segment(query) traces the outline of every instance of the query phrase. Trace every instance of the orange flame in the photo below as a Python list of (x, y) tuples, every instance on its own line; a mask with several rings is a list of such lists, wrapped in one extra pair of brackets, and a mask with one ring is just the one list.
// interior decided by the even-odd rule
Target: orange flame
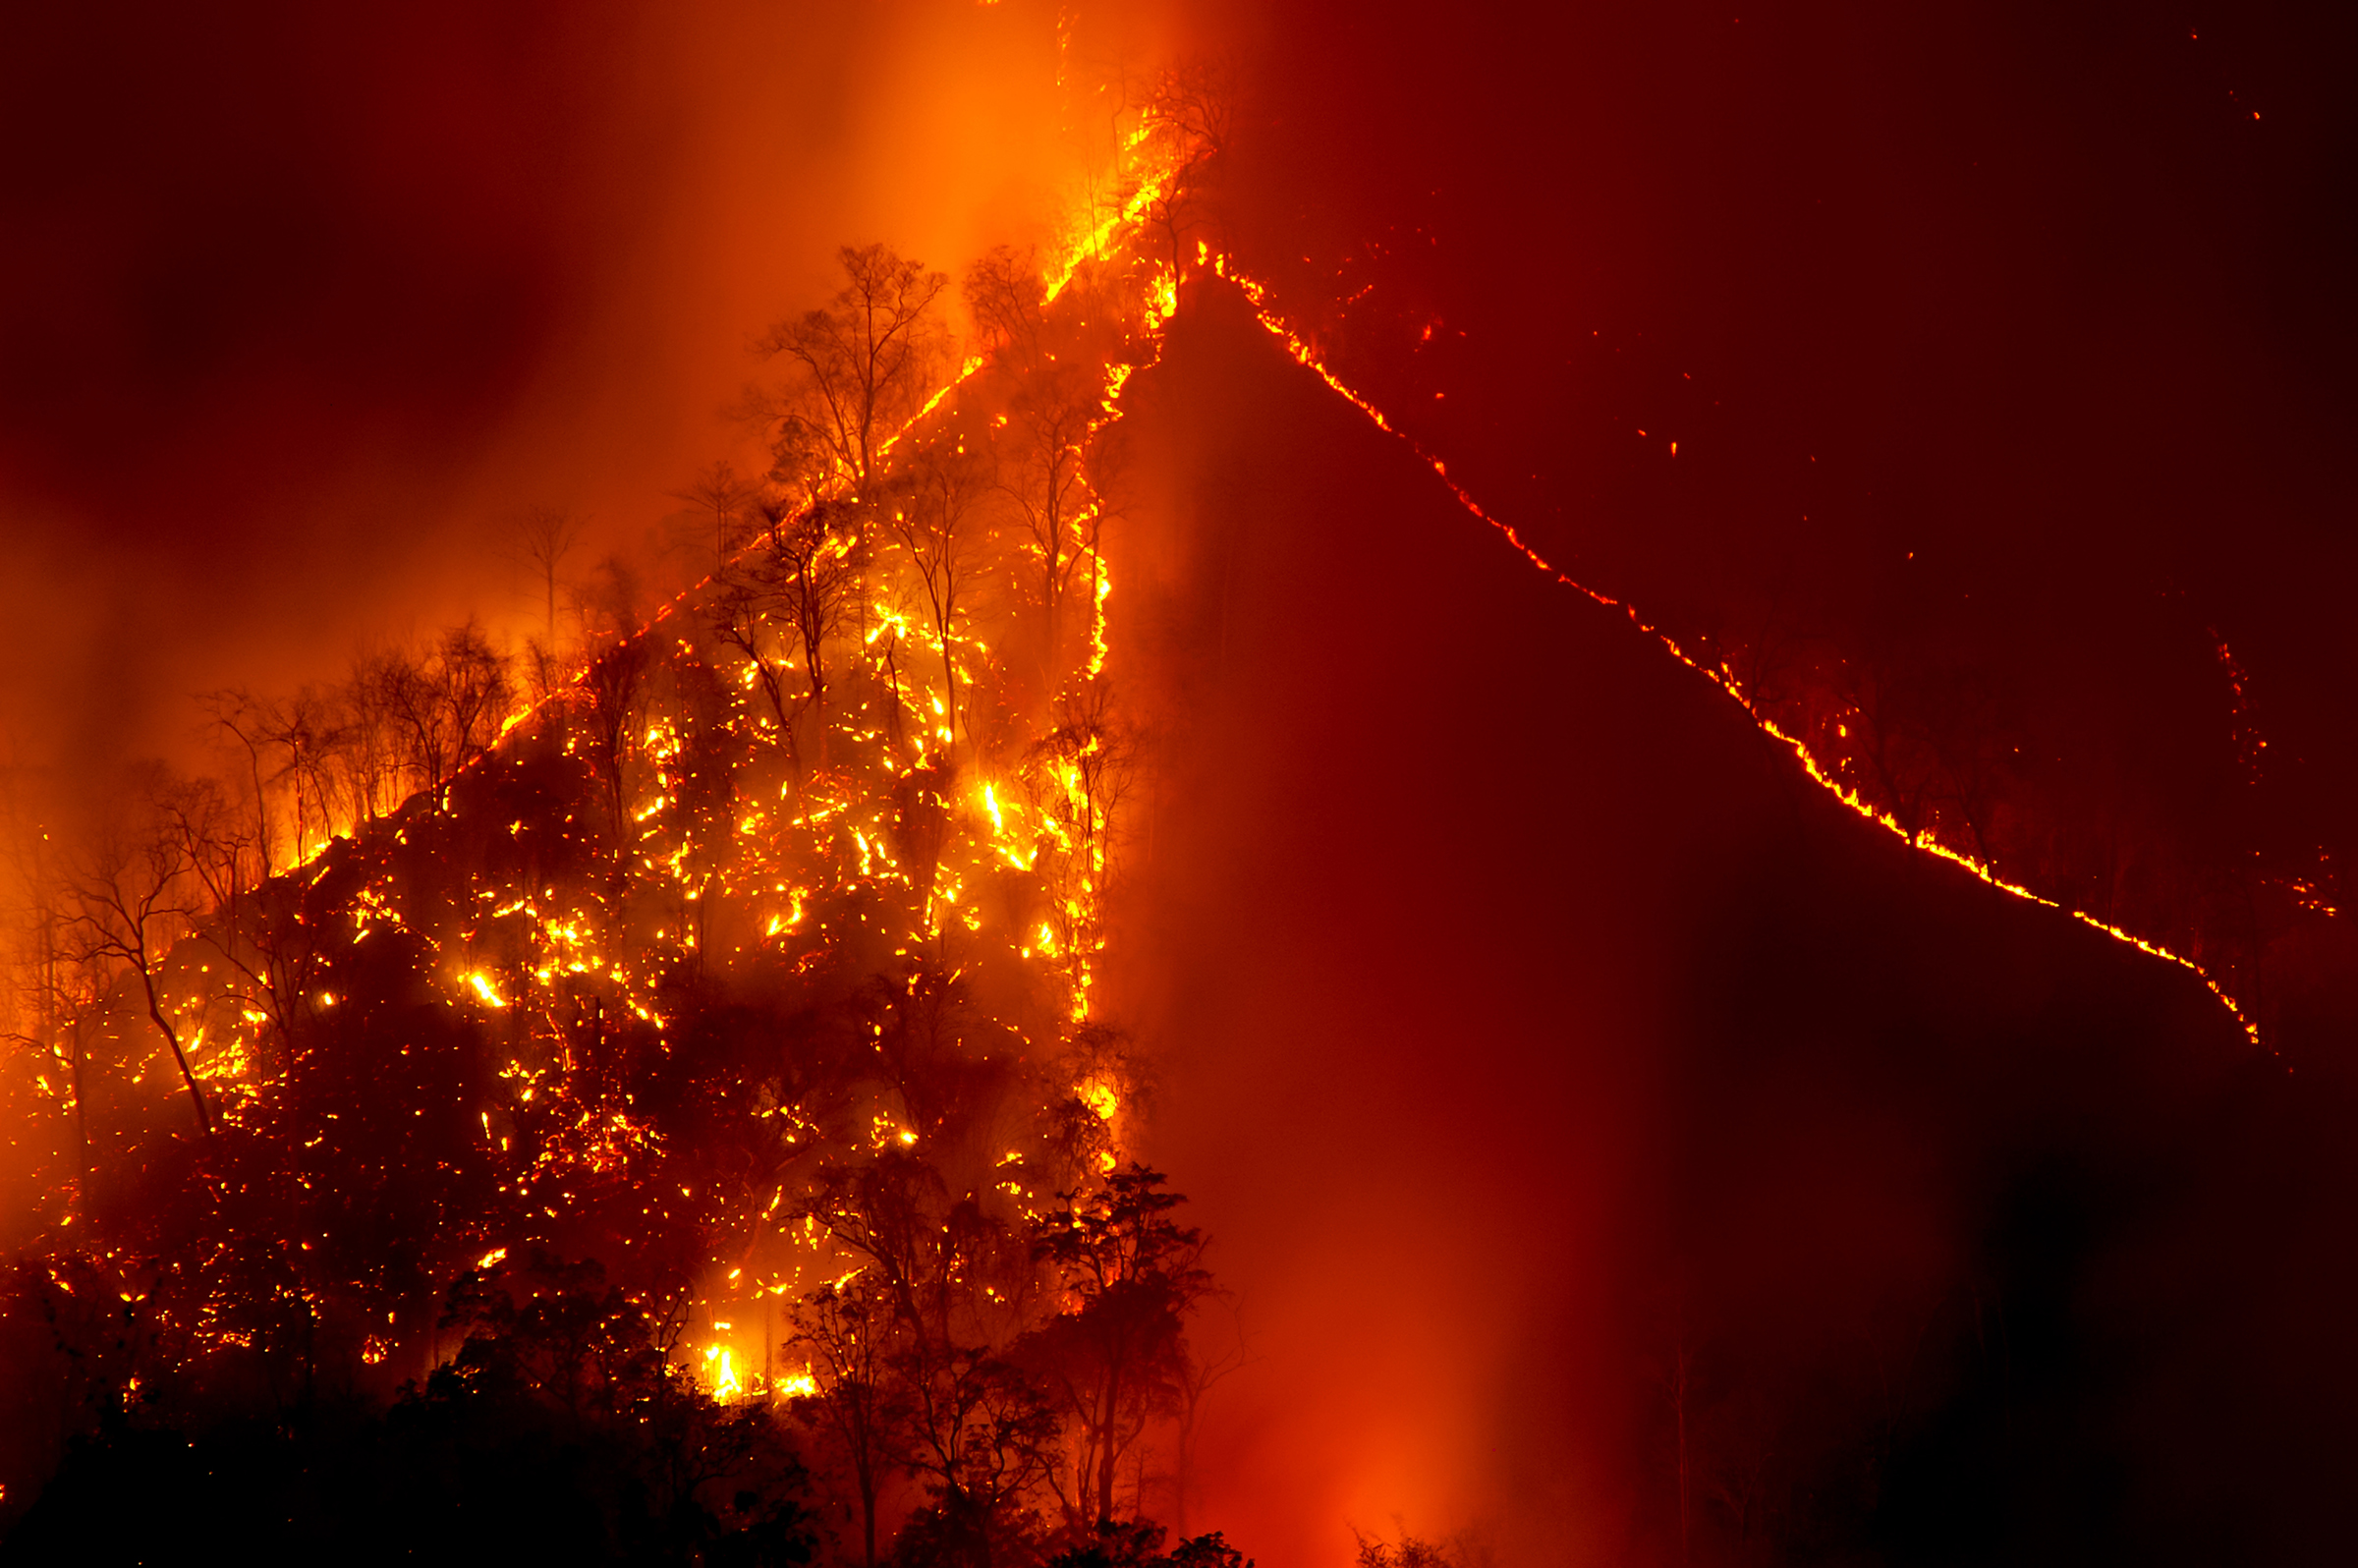
[(1704, 676), (1743, 710), (1756, 726), (1790, 752), (1809, 778), (1854, 813), (1893, 834), (1915, 849), (1951, 864), (2009, 896), (2053, 909), (2141, 951), (2193, 973), (2227, 1010), (2254, 1045), (2262, 1043), (2257, 1024), (2199, 963), (2161, 944), (2010, 881), (1978, 858), (1937, 841), (1927, 828), (1913, 833), (1835, 777), (1800, 738), (1781, 727), (1740, 685), (1726, 667), (1704, 664), (1668, 634), (1642, 618), (1635, 606), (1583, 584), (1549, 562), (1509, 524), (1487, 511), (1447, 471), (1444, 463), (1389, 420), (1382, 411), (1335, 375), (1275, 309), (1270, 288), (1234, 267), (1226, 256), (1200, 246), (1199, 257), (1243, 293), (1261, 325), (1301, 364), (1383, 431), (1403, 443), (1438, 478), (1465, 511), (1499, 532), (1535, 569), (1602, 607), (1621, 611), (1631, 626), (1680, 663)]

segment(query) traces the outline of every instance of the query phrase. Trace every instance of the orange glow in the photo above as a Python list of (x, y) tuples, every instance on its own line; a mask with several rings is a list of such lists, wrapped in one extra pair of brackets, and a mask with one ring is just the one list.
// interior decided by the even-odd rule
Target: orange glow
[(1975, 857), (1937, 840), (1928, 829), (1911, 833), (1887, 812), (1877, 810), (1822, 762), (1801, 738), (1781, 727), (1743, 690), (1728, 667), (1706, 665), (1666, 633), (1647, 622), (1633, 605), (1585, 585), (1554, 566), (1507, 523), (1488, 512), (1449, 475), (1444, 463), (1395, 424), (1379, 409), (1337, 377), (1275, 309), (1271, 289), (1235, 268), (1226, 256), (1200, 250), (1215, 273), (1241, 290), (1261, 325), (1301, 364), (1382, 431), (1400, 441), (1440, 480), (1464, 511), (1497, 532), (1532, 567), (1603, 608), (1620, 610), (1630, 626), (1681, 664), (1699, 673), (1743, 710), (1760, 730), (1790, 752), (1807, 776), (1853, 813), (1895, 835), (1914, 849), (1950, 864), (2007, 895), (2063, 912), (2092, 928), (2195, 975), (2229, 1013), (2252, 1043), (2262, 1043), (2257, 1024), (2199, 963), (2166, 947), (2013, 882)]
[(711, 1345), (703, 1351), (703, 1374), (715, 1399), (725, 1403), (742, 1397), (745, 1388), (734, 1365), (733, 1353), (725, 1346)]

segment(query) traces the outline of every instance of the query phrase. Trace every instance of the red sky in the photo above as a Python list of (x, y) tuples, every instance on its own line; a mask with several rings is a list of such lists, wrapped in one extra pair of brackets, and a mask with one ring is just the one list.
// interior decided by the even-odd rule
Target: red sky
[[(1660, 1366), (1683, 1320), (1828, 1452), (1873, 1407), (1869, 1370), (1910, 1313), (1958, 1345), (1985, 1288), (2019, 1306), (2024, 1395), (2064, 1434), (2025, 1459), (2019, 1515), (2062, 1541), (2216, 1548), (2238, 1508), (2297, 1535), (2338, 1453), (2311, 1428), (2353, 1379), (2331, 1319), (2349, 1205), (2337, 1071), (2301, 1098), (2237, 1058), (2182, 977), (1922, 873), (1855, 836), (1687, 680), (1542, 584), (1231, 321), (1160, 376), (1165, 451), (1196, 455), (1159, 504), (1135, 678), (1195, 694), (1173, 844), (1130, 918), (1151, 962), (1124, 982), (1169, 1057), (1167, 1162), (1216, 1233), (1269, 1362), (1228, 1409), (1215, 1493), (1264, 1562), (1340, 1556), (1339, 1518), (1440, 1529), (1503, 1509), (1510, 1540), (1661, 1555)], [(2225, 719), (2187, 631), (2216, 625), (2250, 665), (2272, 736), (2308, 769), (2288, 824), (2339, 833), (2358, 774), (2350, 640), (2354, 125), (2351, 22), (2319, 9), (1993, 6), (1916, 15), (1841, 5), (1557, 9), (1201, 5), (1175, 21), (1104, 9), (1093, 63), (1168, 43), (1231, 50), (1253, 91), (1230, 193), (1239, 249), (1305, 310), (1376, 285), (1327, 327), (1341, 363), (1553, 557), (1673, 618), (1789, 591), (1864, 641), (1936, 605), (1964, 641), (2041, 675), (2135, 769), (2158, 773)], [(1040, 224), (1070, 171), (1050, 3), (732, 4), (417, 6), (365, 17), (300, 6), (19, 8), (0, 44), (0, 759), (83, 767), (184, 743), (193, 690), (333, 677), (359, 639), (522, 608), (492, 540), (518, 506), (579, 509), (604, 546), (639, 546), (695, 467), (724, 452), (750, 336), (822, 291), (833, 246), (876, 237), (949, 269)], [(1205, 639), (1207, 560), (1254, 563), (1234, 639)], [(1989, 1415), (1953, 1366), (1923, 1383), (1960, 1452)], [(2081, 1481), (2133, 1478), (2111, 1515)]]
[(746, 346), (772, 319), (824, 294), (836, 245), (877, 239), (954, 272), (992, 243), (1027, 241), (1052, 216), (1069, 167), (1052, 16), (1022, 1), (995, 9), (935, 3), (831, 8), (751, 4), (430, 6), (365, 15), (258, 3), (206, 10), (112, 5), (22, 14), (9, 23), (0, 194), (12, 234), (0, 322), (0, 531), (12, 591), (0, 718), (16, 759), (95, 759), (176, 744), (190, 691), (235, 681), (276, 686), (337, 673), (358, 637), (402, 634), (476, 610), (496, 624), (517, 609), (512, 574), (495, 547), (500, 521), (524, 505), (560, 505), (590, 518), (591, 548), (640, 546), (697, 468), (740, 444), (723, 412), (758, 367)]

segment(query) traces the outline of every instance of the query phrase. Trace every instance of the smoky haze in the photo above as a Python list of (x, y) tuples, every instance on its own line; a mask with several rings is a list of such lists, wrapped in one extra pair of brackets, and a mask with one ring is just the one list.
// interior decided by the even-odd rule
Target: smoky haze
[[(11, 762), (84, 769), (186, 745), (192, 692), (240, 682), (274, 691), (337, 674), (361, 639), (413, 635), (476, 612), (499, 632), (527, 630), (528, 588), (499, 549), (500, 529), (520, 508), (555, 506), (587, 521), (577, 568), (613, 549), (642, 559), (695, 470), (719, 457), (759, 469), (724, 413), (758, 368), (747, 346), (774, 318), (825, 295), (837, 245), (877, 239), (954, 272), (991, 244), (1033, 240), (1052, 221), (1071, 171), (1055, 30), (1041, 7), (746, 5), (431, 6), (365, 16), (260, 4), (205, 11), (120, 5), (19, 13), (6, 25), (7, 304), (0, 310), (0, 529), (9, 597), (0, 723)], [(1146, 47), (1143, 24), (1079, 39), (1108, 55)]]
[[(1405, 458), (1263, 346), (1199, 322), (1175, 330), (1158, 416), (1176, 424), (1158, 677), (1177, 689), (1173, 799), (1146, 909), (1138, 1010), (1170, 1037), (1166, 1160), (1207, 1200), (1268, 1364), (1220, 1409), (1224, 1484), (1272, 1556), (1347, 1549), (1332, 1521), (1493, 1543), (1511, 1560), (1737, 1560), (1755, 1550), (2006, 1561), (2123, 1550), (2148, 1560), (2326, 1560), (2336, 1526), (2309, 1504), (2353, 1370), (2332, 1317), (2352, 1282), (2324, 1257), (2358, 1189), (2344, 1155), (2350, 969), (2330, 934), (2254, 966), (2282, 1056), (2255, 1058), (2188, 978), (1872, 842), (1612, 617), (1544, 585)], [(1432, 15), (1409, 8), (1257, 12), (1258, 136), (1240, 139), (1235, 244), (1345, 374), (1549, 558), (1690, 639), (1740, 623), (1812, 622), (1860, 667), (1915, 635), (1969, 650), (1983, 690), (2027, 692), (2053, 770), (2110, 832), (2152, 810), (2188, 838), (2336, 843), (2351, 718), (2344, 616), (2348, 307), (2336, 280), (2352, 261), (2348, 23), (2294, 7), (2184, 23), (2089, 7), (1918, 18), (1838, 6)], [(2259, 788), (2219, 782), (2238, 708), (2209, 641), (2245, 650), (2272, 740)], [(1763, 1508), (1788, 1483), (1860, 1528)]]
[[(1119, 922), (1111, 1002), (1160, 1064), (1151, 1151), (1212, 1234), (1248, 1360), (1210, 1395), (1192, 1517), (1268, 1563), (1348, 1561), (1352, 1528), (1449, 1537), (1509, 1562), (1722, 1560), (1752, 1522), (1825, 1553), (1923, 1557), (2010, 1498), (1981, 1549), (2299, 1560), (2346, 1456), (2317, 1433), (2358, 1383), (2337, 1334), (2353, 1284), (2331, 1254), (2352, 1210), (2339, 1033), (2311, 1036), (2297, 1081), (2256, 1055), (2194, 977), (1902, 852), (1828, 803), (1694, 673), (1528, 567), (1207, 284), (1134, 388), (1135, 503), (1113, 542), (1114, 678), (1152, 726), (1160, 773)], [(2329, 84), (2350, 42), (2284, 11), (2221, 33), (2096, 10), (1904, 22), (1838, 7), (1740, 16), (1679, 8), (1441, 20), (1431, 8), (1095, 11), (1088, 69), (1223, 52), (1238, 69), (1242, 128), (1223, 191), (1237, 251), (1294, 302), (1374, 301), (1318, 321), (1348, 371), (1549, 555), (1685, 628), (1797, 602), (1854, 647), (1936, 599), (1959, 643), (2046, 680), (2059, 727), (2105, 736), (2126, 776), (2172, 776), (2231, 722), (2205, 627), (2238, 644), (2315, 801), (2347, 801), (2346, 530), (2349, 115)], [(714, 457), (759, 466), (723, 413), (754, 369), (748, 340), (829, 288), (835, 246), (876, 238), (944, 269), (1040, 233), (1077, 177), (1053, 5), (769, 6), (683, 5), (83, 11), (15, 18), (0, 51), (9, 252), (0, 307), (0, 761), (91, 779), (130, 756), (188, 750), (194, 691), (334, 678), (357, 643), (478, 615), (518, 639), (539, 615), (497, 538), (531, 505), (585, 518), (584, 551), (655, 561), (672, 491)], [(1861, 1533), (1745, 1513), (1872, 1462), (1896, 1501), (1835, 1495)], [(2245, 810), (2224, 797), (2184, 808), (2207, 826)]]
[[(1609, 612), (1533, 573), (1407, 455), (1286, 361), (1230, 298), (1183, 313), (1138, 407), (1138, 440), (1170, 464), (1130, 583), (1150, 669), (1165, 680), (1167, 792), (1126, 932), (1123, 1002), (1164, 1051), (1155, 1147), (1210, 1218), (1251, 1354), (1207, 1415), (1202, 1510), (1279, 1560), (1341, 1561), (1353, 1527), (1524, 1562), (1721, 1560), (1755, 1532), (1897, 1560), (1954, 1544), (2135, 1542), (2155, 1560), (2196, 1560), (2233, 1540), (2298, 1555), (2330, 1522), (2283, 1497), (2357, 1370), (2330, 1334), (2274, 1342), (2263, 1327), (2283, 1290), (2347, 1301), (2348, 1273), (2305, 1266), (2351, 1204), (2353, 1170), (2329, 1136), (2349, 1098), (2258, 1056), (2195, 978), (1864, 830), (1711, 689)], [(2280, 1512), (2261, 1535), (2244, 1514), (2264, 1497)], [(1695, 1544), (1679, 1541), (1681, 1457)]]

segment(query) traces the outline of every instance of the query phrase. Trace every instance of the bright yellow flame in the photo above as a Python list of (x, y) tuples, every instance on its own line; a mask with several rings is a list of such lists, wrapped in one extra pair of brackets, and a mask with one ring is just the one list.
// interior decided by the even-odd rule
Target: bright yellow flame
[(713, 1398), (725, 1402), (739, 1397), (743, 1391), (742, 1381), (734, 1368), (732, 1351), (724, 1347), (715, 1344), (704, 1351), (705, 1374), (711, 1385)]
[(1927, 828), (1913, 832), (1839, 779), (1809, 748), (1803, 738), (1783, 729), (1727, 667), (1704, 663), (1668, 633), (1644, 619), (1635, 606), (1580, 582), (1545, 558), (1511, 525), (1486, 510), (1432, 453), (1327, 367), (1313, 347), (1275, 311), (1270, 287), (1233, 267), (1225, 255), (1201, 250), (1216, 274), (1240, 288), (1264, 329), (1300, 364), (1381, 430), (1402, 442), (1434, 475), (1468, 514), (1494, 530), (1537, 570), (1600, 606), (1617, 611), (1671, 657), (1712, 681), (1767, 734), (1790, 751), (1806, 774), (1849, 810), (1926, 853), (1948, 862), (2005, 894), (2057, 910), (2147, 954), (2192, 972), (2220, 1002), (2254, 1044), (2262, 1043), (2258, 1025), (2198, 962), (2007, 879), (1983, 861), (1938, 842)]

